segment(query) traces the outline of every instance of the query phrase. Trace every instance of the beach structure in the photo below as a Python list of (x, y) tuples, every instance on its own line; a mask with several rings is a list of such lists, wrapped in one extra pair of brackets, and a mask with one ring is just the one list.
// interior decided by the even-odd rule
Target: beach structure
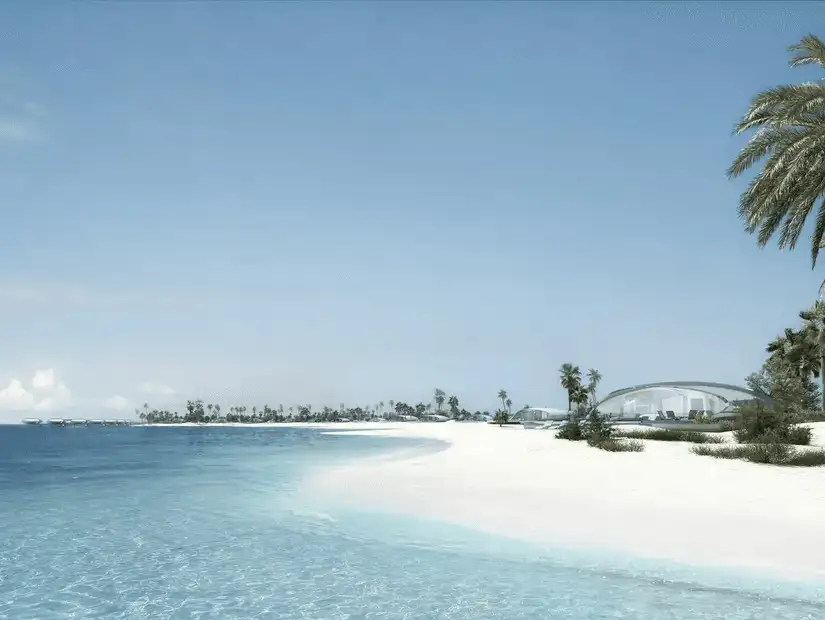
[(445, 416), (437, 414), (426, 414), (421, 417), (422, 420), (430, 422), (445, 422), (449, 420), (449, 418)]
[(27, 418), (22, 420), (22, 423), (26, 425), (42, 425), (43, 421), (39, 418)]
[(692, 422), (697, 416), (708, 415), (718, 420), (734, 418), (736, 406), (754, 403), (761, 403), (767, 406), (771, 406), (771, 399), (767, 396), (736, 385), (710, 382), (688, 381), (671, 381), (636, 385), (613, 391), (598, 402), (597, 406), (600, 412), (618, 421), (633, 421), (644, 420), (654, 422)]
[(57, 426), (65, 426), (67, 422), (66, 420), (59, 418), (52, 418), (47, 421), (48, 425)]
[(514, 413), (511, 417), (511, 422), (520, 422), (523, 427), (530, 429), (554, 427), (559, 425), (568, 419), (570, 412), (562, 409), (543, 407), (529, 407)]

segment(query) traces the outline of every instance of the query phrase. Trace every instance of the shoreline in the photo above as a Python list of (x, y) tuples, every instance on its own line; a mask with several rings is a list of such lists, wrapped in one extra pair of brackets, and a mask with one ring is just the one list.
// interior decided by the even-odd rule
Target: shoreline
[[(435, 453), (375, 461), (358, 461), (325, 469), (309, 481), (309, 491), (344, 507), (415, 516), (497, 535), (566, 549), (627, 555), (642, 560), (675, 562), (685, 566), (728, 569), (740, 568), (791, 580), (825, 581), (825, 532), (821, 526), (825, 511), (825, 468), (781, 467), (717, 459), (691, 454), (687, 443), (646, 441), (645, 453), (609, 453), (575, 442), (556, 439), (553, 432), (500, 427), (483, 424), (401, 424), (347, 432), (334, 425), (319, 425), (332, 432), (443, 440), (447, 449)], [(814, 424), (816, 445), (825, 446), (825, 423)]]

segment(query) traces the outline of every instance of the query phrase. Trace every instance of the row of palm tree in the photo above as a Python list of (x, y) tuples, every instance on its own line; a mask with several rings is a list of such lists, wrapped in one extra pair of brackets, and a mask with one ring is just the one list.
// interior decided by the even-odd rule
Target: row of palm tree
[[(273, 408), (268, 405), (261, 407), (231, 406), (225, 413), (219, 404), (206, 403), (202, 400), (188, 400), (183, 414), (165, 409), (151, 409), (146, 402), (141, 409), (136, 409), (136, 414), (142, 422), (152, 424), (175, 423), (251, 423), (360, 421), (421, 418), (433, 414), (461, 421), (489, 419), (493, 415), (488, 411), (469, 411), (461, 406), (457, 395), (447, 396), (443, 390), (435, 389), (434, 404), (420, 402), (414, 405), (400, 401), (388, 400), (388, 409), (383, 400), (373, 406), (362, 406), (348, 407), (341, 403), (338, 408), (326, 407), (314, 411), (311, 405), (290, 406), (286, 408), (282, 405)], [(511, 411), (512, 401), (508, 398), (505, 390), (500, 390), (498, 397), (507, 411)]]
[[(387, 401), (389, 408), (383, 400), (373, 406), (346, 407), (342, 402), (338, 408), (326, 407), (314, 411), (311, 405), (290, 406), (286, 408), (282, 405), (273, 408), (268, 405), (261, 407), (231, 406), (225, 413), (219, 404), (206, 403), (202, 400), (188, 400), (186, 406), (186, 412), (182, 414), (165, 409), (151, 409), (146, 402), (141, 409), (135, 410), (137, 416), (142, 422), (150, 424), (179, 423), (260, 423), (305, 422), (369, 421), (416, 419), (421, 419), (433, 414), (460, 421), (487, 420), (496, 416), (510, 418), (512, 414), (512, 400), (505, 389), (498, 390), (497, 397), (502, 406), (494, 412), (478, 410), (471, 412), (461, 406), (457, 395), (448, 396), (442, 389), (435, 389), (432, 403), (419, 402), (415, 405), (393, 400)], [(595, 386), (601, 378), (597, 371), (590, 370), (596, 380), (589, 386), (595, 398)]]
[(594, 405), (597, 403), (597, 389), (602, 377), (598, 370), (591, 368), (587, 371), (587, 385), (584, 384), (581, 371), (579, 366), (569, 363), (564, 363), (559, 370), (561, 387), (567, 391), (568, 397), (568, 411), (572, 411), (573, 405), (582, 406), (589, 402)]

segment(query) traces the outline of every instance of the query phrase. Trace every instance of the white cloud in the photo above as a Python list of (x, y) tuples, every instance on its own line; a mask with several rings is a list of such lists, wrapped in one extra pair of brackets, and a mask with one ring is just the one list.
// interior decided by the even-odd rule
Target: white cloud
[(139, 386), (139, 390), (144, 394), (162, 396), (168, 396), (173, 395), (177, 392), (172, 388), (162, 383), (154, 381), (148, 381), (143, 383)]
[(0, 409), (15, 411), (24, 411), (33, 409), (35, 402), (34, 395), (23, 387), (23, 385), (18, 379), (12, 379), (7, 387), (0, 391)]
[(0, 391), (0, 411), (55, 411), (69, 406), (72, 402), (72, 393), (63, 381), (55, 381), (55, 374), (53, 369), (36, 370), (31, 382), (34, 391), (27, 390), (19, 379), (11, 379), (8, 385)]
[(104, 401), (103, 406), (108, 409), (119, 411), (125, 410), (128, 405), (128, 400), (124, 397), (120, 395), (116, 395), (109, 398)]
[(52, 389), (55, 385), (55, 377), (53, 369), (48, 369), (44, 370), (38, 370), (35, 374), (32, 380), (32, 386), (36, 389)]
[(53, 389), (52, 394), (44, 398), (34, 406), (35, 410), (40, 411), (52, 411), (62, 409), (69, 406), (72, 400), (71, 392), (61, 380)]

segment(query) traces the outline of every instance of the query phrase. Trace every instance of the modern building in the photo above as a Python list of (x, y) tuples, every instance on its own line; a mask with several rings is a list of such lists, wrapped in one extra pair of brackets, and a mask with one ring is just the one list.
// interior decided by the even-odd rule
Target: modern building
[(716, 418), (732, 415), (736, 406), (747, 403), (760, 402), (767, 405), (771, 404), (770, 397), (736, 385), (709, 382), (687, 381), (674, 381), (643, 384), (615, 390), (599, 401), (598, 408), (600, 412), (616, 417), (631, 417), (642, 416), (651, 417), (686, 418), (701, 412), (713, 414)]
[(520, 410), (511, 416), (511, 421), (526, 422), (541, 422), (562, 421), (567, 420), (570, 414), (567, 410), (553, 408), (535, 407), (531, 407)]

